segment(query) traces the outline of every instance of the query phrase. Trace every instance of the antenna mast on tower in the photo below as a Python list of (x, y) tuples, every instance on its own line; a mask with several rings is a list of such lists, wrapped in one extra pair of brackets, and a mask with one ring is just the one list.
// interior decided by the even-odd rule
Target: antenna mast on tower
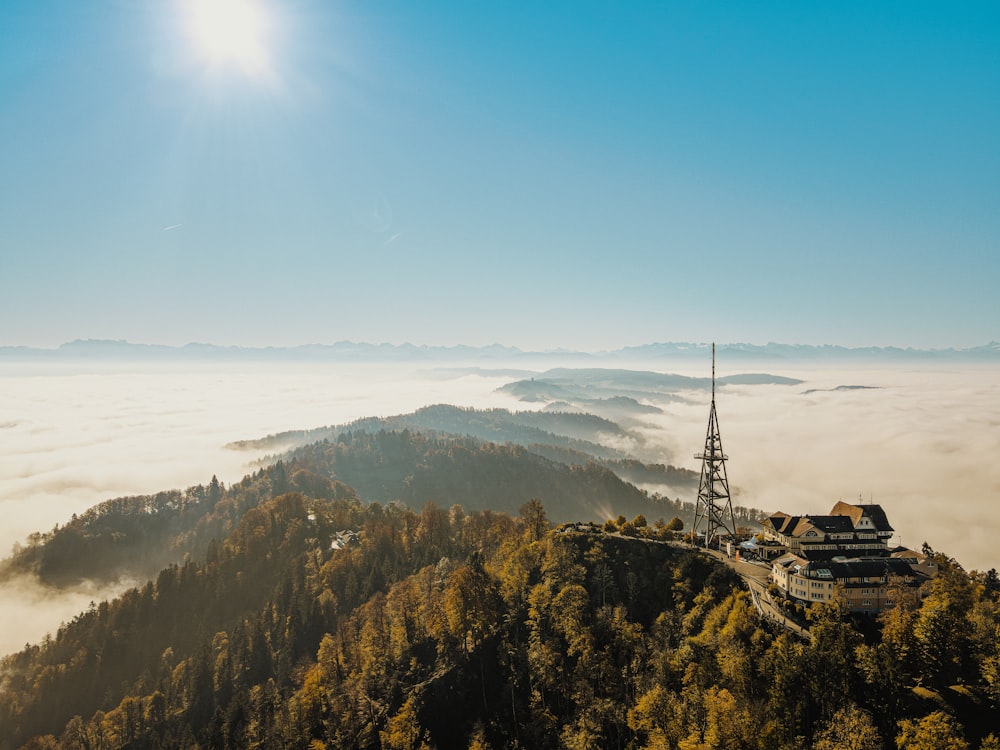
[(712, 347), (712, 394), (710, 412), (704, 452), (694, 457), (702, 460), (700, 484), (696, 505), (693, 532), (695, 540), (703, 525), (705, 529), (704, 543), (706, 548), (717, 547), (724, 532), (735, 539), (736, 525), (730, 495), (725, 465), (727, 458), (723, 451), (716, 410), (715, 397), (715, 343)]

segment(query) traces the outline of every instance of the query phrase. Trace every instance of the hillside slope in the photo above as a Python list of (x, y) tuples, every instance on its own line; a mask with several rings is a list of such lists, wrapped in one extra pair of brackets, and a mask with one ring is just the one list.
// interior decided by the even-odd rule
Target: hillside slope
[[(680, 514), (689, 523), (689, 510), (680, 503), (648, 494), (619, 478), (612, 470), (592, 462), (571, 465), (545, 458), (521, 446), (484, 443), (471, 438), (429, 437), (415, 432), (348, 433), (338, 439), (305, 446), (225, 489), (217, 480), (185, 490), (106, 501), (50, 532), (33, 535), (28, 544), (0, 563), (0, 577), (29, 573), (47, 585), (69, 586), (86, 579), (100, 581), (154, 577), (163, 566), (203, 554), (211, 541), (223, 539), (250, 509), (285, 492), (300, 491), (323, 499), (344, 498), (356, 490), (362, 500), (385, 502), (397, 500), (419, 510), (429, 500), (446, 507), (458, 502), (471, 510), (488, 509), (513, 513), (530, 498), (541, 499), (555, 521), (584, 520), (604, 521), (607, 517), (645, 515), (651, 520)], [(658, 478), (669, 468), (624, 461), (609, 463), (625, 474)]]
[(882, 637), (869, 644), (833, 607), (815, 610), (809, 644), (766, 630), (731, 570), (694, 551), (618, 535), (551, 532), (540, 503), (527, 504), (519, 517), (426, 505), (419, 514), (398, 504), (364, 504), (355, 498), (321, 499), (290, 492), (255, 506), (203, 559), (165, 568), (155, 581), (88, 610), (40, 645), (4, 659), (0, 667), (0, 750), (22, 746), (37, 748), (272, 748), (658, 747), (781, 749), (843, 747), (848, 730), (863, 748), (893, 747), (897, 737), (976, 742), (999, 719), (995, 680), (1000, 605), (996, 595), (941, 556), (942, 576), (921, 605), (902, 607), (887, 619)]

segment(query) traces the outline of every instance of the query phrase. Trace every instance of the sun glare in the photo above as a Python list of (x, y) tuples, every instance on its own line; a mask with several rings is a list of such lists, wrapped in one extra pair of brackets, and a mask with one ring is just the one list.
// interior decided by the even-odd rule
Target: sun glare
[(237, 66), (250, 73), (260, 73), (266, 69), (268, 60), (265, 44), (268, 21), (262, 7), (253, 0), (189, 0), (189, 19), (191, 32), (202, 54), (213, 64)]

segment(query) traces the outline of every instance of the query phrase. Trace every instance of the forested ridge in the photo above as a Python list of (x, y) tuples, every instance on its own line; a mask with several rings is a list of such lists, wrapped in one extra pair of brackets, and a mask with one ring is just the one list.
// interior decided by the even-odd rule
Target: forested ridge
[(440, 504), (463, 503), (469, 510), (488, 509), (516, 512), (520, 504), (533, 497), (541, 498), (554, 520), (604, 520), (613, 511), (631, 516), (638, 513), (662, 514), (675, 506), (662, 499), (656, 499), (619, 477), (614, 471), (593, 461), (575, 465), (552, 460), (517, 444), (500, 445), (467, 438), (429, 436), (405, 430), (401, 432), (345, 433), (333, 442), (321, 442), (297, 449), (293, 456), (312, 471), (325, 476), (335, 476), (356, 489), (361, 497), (382, 502), (396, 499), (418, 508), (428, 499)]
[(649, 494), (622, 480), (613, 469), (638, 479), (659, 474), (660, 469), (634, 461), (617, 461), (606, 466), (593, 462), (571, 464), (547, 458), (523, 446), (483, 442), (469, 437), (429, 436), (407, 430), (347, 433), (333, 440), (303, 446), (224, 491), (217, 480), (180, 491), (106, 501), (50, 531), (35, 534), (8, 559), (0, 563), (0, 577), (26, 573), (38, 576), (46, 585), (71, 585), (85, 579), (104, 581), (154, 577), (162, 566), (204, 553), (211, 539), (220, 540), (237, 524), (246, 510), (283, 492), (298, 491), (317, 497), (338, 497), (351, 485), (363, 500), (385, 502), (397, 499), (418, 509), (428, 500), (445, 506), (460, 502), (471, 510), (486, 508), (513, 513), (529, 498), (542, 499), (553, 521), (586, 520), (602, 521), (610, 515), (680, 516), (688, 521), (693, 508), (680, 502)]
[(464, 408), (446, 404), (438, 404), (421, 408), (411, 413), (385, 417), (367, 417), (342, 425), (284, 432), (258, 439), (237, 441), (228, 446), (237, 449), (268, 450), (277, 447), (298, 446), (333, 439), (346, 432), (414, 431), (472, 437), (483, 441), (523, 445), (544, 444), (571, 449), (590, 456), (623, 457), (624, 453), (601, 444), (603, 439), (629, 437), (637, 443), (640, 438), (630, 435), (615, 422), (592, 414), (578, 413), (531, 411), (512, 412), (505, 409), (484, 409)]
[(904, 748), (999, 748), (991, 732), (1000, 735), (1000, 599), (994, 577), (965, 571), (947, 555), (936, 555), (940, 573), (921, 598), (900, 596), (898, 606), (864, 628), (835, 605), (811, 610), (811, 640), (801, 641), (762, 622), (731, 570), (696, 551), (644, 537), (551, 528), (551, 521), (593, 504), (613, 517), (637, 502), (650, 519), (674, 515), (675, 503), (655, 502), (601, 465), (566, 466), (519, 447), (412, 432), (355, 433), (307, 447), (227, 488), (217, 481), (184, 491), (107, 502), (31, 543), (6, 563), (6, 569), (48, 575), (55, 585), (72, 577), (73, 566), (105, 574), (126, 564), (129, 544), (172, 558), (146, 583), (82, 613), (52, 636), (0, 661), (0, 748), (70, 748), (633, 748), (805, 750)]

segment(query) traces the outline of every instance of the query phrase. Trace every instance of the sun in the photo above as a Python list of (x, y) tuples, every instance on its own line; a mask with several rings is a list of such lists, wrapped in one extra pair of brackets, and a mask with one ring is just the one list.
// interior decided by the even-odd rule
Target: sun
[(240, 68), (249, 73), (261, 73), (267, 68), (268, 62), (266, 39), (268, 28), (268, 19), (262, 6), (253, 0), (188, 0), (188, 17), (190, 32), (201, 54), (213, 65), (226, 65)]

